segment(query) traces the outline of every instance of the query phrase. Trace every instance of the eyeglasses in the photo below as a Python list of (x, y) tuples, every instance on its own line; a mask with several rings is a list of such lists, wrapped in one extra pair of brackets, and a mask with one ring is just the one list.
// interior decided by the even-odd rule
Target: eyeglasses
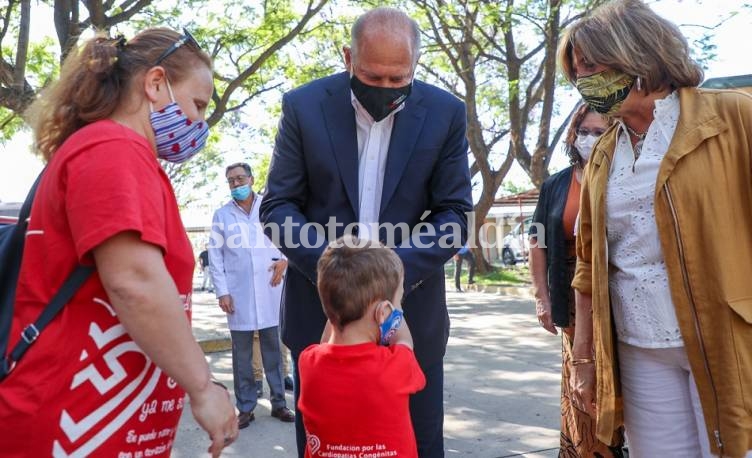
[(233, 185), (234, 183), (243, 184), (248, 180), (249, 176), (247, 175), (238, 175), (240, 176), (233, 177), (229, 177), (227, 178), (227, 182), (229, 185)]
[(183, 28), (183, 35), (180, 36), (177, 41), (163, 52), (156, 60), (153, 65), (155, 66), (160, 64), (162, 62), (181, 47), (187, 43), (195, 47), (200, 50), (201, 48), (197, 41), (190, 32)]
[(593, 131), (586, 129), (582, 128), (576, 130), (576, 134), (582, 136), (587, 136), (592, 135), (598, 137), (599, 137), (606, 131), (603, 129), (597, 129), (591, 130)]

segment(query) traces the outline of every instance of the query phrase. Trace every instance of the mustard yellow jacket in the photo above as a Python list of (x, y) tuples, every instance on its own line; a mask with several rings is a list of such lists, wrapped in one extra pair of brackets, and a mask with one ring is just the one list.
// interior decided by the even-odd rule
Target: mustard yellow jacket
[[(720, 456), (741, 457), (752, 448), (752, 96), (741, 92), (686, 88), (679, 90), (680, 116), (674, 136), (659, 169), (654, 197), (657, 228), (667, 269), (671, 294), (693, 374), (698, 388), (712, 451)], [(582, 192), (577, 250), (578, 261), (573, 287), (592, 296), (593, 316), (593, 339), (596, 359), (597, 433), (599, 439), (608, 443), (623, 420), (616, 351), (616, 338), (611, 316), (608, 283), (608, 248), (606, 234), (605, 194), (618, 131), (614, 125), (598, 142), (586, 171)]]

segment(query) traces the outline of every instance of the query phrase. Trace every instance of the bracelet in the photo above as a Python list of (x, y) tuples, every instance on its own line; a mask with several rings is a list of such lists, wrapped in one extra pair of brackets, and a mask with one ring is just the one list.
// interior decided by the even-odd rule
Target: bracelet
[(595, 360), (592, 358), (579, 358), (577, 359), (572, 359), (572, 365), (575, 366), (595, 363)]
[(221, 387), (227, 391), (229, 391), (227, 387), (224, 384), (217, 380), (213, 377), (211, 377), (210, 380), (210, 382), (220, 387)]

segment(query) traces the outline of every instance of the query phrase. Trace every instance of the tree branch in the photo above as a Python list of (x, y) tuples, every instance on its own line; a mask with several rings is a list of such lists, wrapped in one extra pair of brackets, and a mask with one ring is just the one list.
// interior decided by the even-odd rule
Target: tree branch
[(29, 41), (30, 23), (30, 0), (22, 0), (21, 5), (21, 19), (19, 27), (19, 33), (17, 45), (15, 64), (13, 79), (13, 86), (15, 90), (22, 91), (25, 85), (25, 70), (26, 66)]
[(128, 8), (134, 1), (126, 1), (121, 6), (122, 12), (105, 19), (105, 27), (108, 29), (120, 23), (128, 20), (152, 3), (152, 0), (138, 0), (132, 7)]
[(5, 87), (0, 87), (0, 105), (8, 109), (17, 114), (22, 114), (34, 98), (34, 91), (31, 90), (27, 91), (20, 91)]
[[(565, 120), (557, 129), (550, 143), (551, 146), (557, 145), (562, 137), (568, 130), (572, 117), (576, 111), (580, 103), (576, 103), (572, 108), (567, 116)], [(545, 168), (548, 169), (553, 154), (547, 154), (545, 160)]]
[(459, 98), (464, 99), (465, 95), (460, 92), (457, 87), (456, 82), (450, 81), (444, 76), (437, 72), (434, 67), (428, 65), (422, 64), (418, 64), (426, 73), (430, 75), (438, 81), (448, 90), (454, 95)]
[[(1, 45), (5, 37), (8, 30), (10, 24), (10, 20), (14, 6), (15, 6), (16, 0), (8, 0), (8, 4), (5, 11), (5, 14), (3, 18), (3, 26), (0, 32), (0, 45)], [(2, 53), (2, 47), (0, 46), (0, 54)]]
[(83, 2), (89, 14), (88, 24), (84, 27), (80, 27), (82, 30), (87, 28), (90, 23), (96, 29), (105, 29), (105, 13), (104, 6), (101, 0), (85, 0)]
[(488, 144), (489, 150), (492, 150), (495, 145), (505, 137), (509, 134), (510, 130), (509, 129), (505, 129), (500, 132), (496, 133), (489, 142)]
[(318, 4), (313, 7), (313, 0), (309, 0), (307, 9), (305, 13), (298, 23), (280, 39), (273, 43), (264, 51), (259, 56), (247, 69), (243, 71), (232, 81), (228, 85), (222, 95), (216, 103), (216, 107), (211, 116), (207, 119), (207, 123), (211, 126), (217, 123), (221, 118), (222, 114), (226, 111), (228, 103), (233, 92), (239, 88), (249, 77), (256, 73), (261, 66), (280, 49), (288, 43), (301, 32), (310, 19), (314, 17), (326, 4), (329, 0), (319, 0)]
[(271, 91), (280, 87), (284, 84), (282, 82), (277, 84), (263, 88), (254, 92), (247, 97), (240, 103), (234, 106), (225, 109), (225, 113), (236, 111), (246, 106), (248, 102), (262, 94)]
[(11, 114), (0, 123), (0, 131), (3, 131), (12, 121), (18, 117), (17, 113), (12, 112)]
[(480, 167), (478, 165), (477, 161), (474, 161), (469, 168), (470, 172), (471, 179), (480, 171)]

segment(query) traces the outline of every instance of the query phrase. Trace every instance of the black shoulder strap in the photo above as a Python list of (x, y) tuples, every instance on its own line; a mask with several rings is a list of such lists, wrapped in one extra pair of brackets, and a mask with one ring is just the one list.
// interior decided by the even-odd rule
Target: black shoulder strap
[(27, 225), (27, 221), (30, 215), (31, 209), (36, 192), (44, 172), (44, 168), (37, 177), (34, 182), (21, 208), (19, 215), (19, 223), (23, 223), (24, 227)]
[[(94, 266), (88, 266), (78, 265), (66, 280), (36, 320), (24, 328), (21, 334), (21, 339), (15, 345), (9, 355), (5, 356), (5, 347), (0, 355), (2, 362), (0, 366), (0, 380), (4, 379), (34, 342), (42, 331), (57, 315), (91, 274), (95, 270)], [(38, 185), (43, 174), (44, 169), (36, 179), (20, 211), (18, 224), (14, 229), (14, 237), (22, 237), (16, 244), (22, 252), (28, 220)], [(13, 303), (15, 299), (15, 289), (10, 296), (11, 316)], [(18, 263), (20, 269), (20, 255)], [(17, 277), (13, 284), (17, 282)]]
[(4, 358), (8, 349), (8, 340), (13, 314), (16, 287), (18, 279), (25, 240), (25, 235), (31, 208), (43, 171), (37, 177), (22, 205), (17, 222), (12, 228), (8, 228), (8, 238), (3, 244), (3, 250), (0, 254), (0, 262), (2, 266), (0, 273), (0, 283), (3, 289), (0, 299), (0, 357)]
[(58, 291), (39, 316), (34, 323), (28, 325), (21, 333), (21, 340), (18, 341), (9, 356), (11, 366), (17, 363), (24, 354), (35, 341), (43, 329), (51, 322), (88, 278), (94, 270), (94, 266), (89, 266), (79, 265), (66, 280)]

